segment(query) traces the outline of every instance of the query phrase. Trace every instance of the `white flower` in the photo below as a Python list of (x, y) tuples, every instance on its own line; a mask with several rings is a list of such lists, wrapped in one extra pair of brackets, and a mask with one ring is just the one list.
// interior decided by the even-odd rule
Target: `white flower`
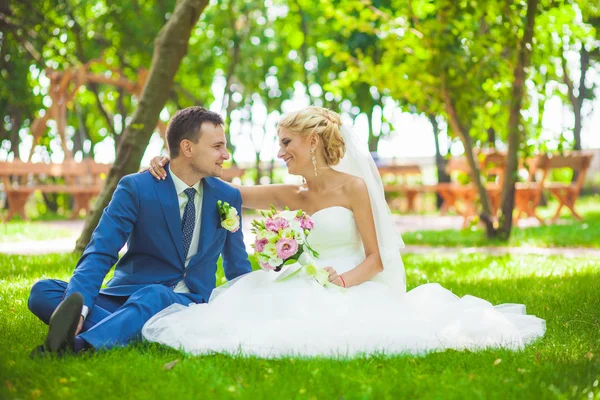
[(257, 257), (258, 261), (265, 263), (268, 263), (269, 257), (268, 257), (262, 253), (257, 253)]
[(279, 267), (283, 262), (283, 259), (282, 259), (278, 257), (274, 258), (270, 258), (268, 261), (268, 264), (275, 268)]
[(302, 231), (301, 225), (299, 221), (294, 218), (293, 220), (289, 221), (289, 227), (295, 231)]
[(296, 212), (295, 211), (291, 211), (285, 210), (278, 213), (279, 216), (286, 219), (289, 223), (290, 222), (294, 221), (296, 216)]
[(300, 256), (298, 260), (298, 261), (300, 264), (305, 266), (306, 265), (314, 264), (314, 261), (309, 252), (305, 250)]
[(291, 239), (295, 239), (295, 234), (294, 230), (289, 227), (284, 229), (281, 232), (281, 236), (282, 238)]
[(265, 234), (265, 238), (267, 238), (268, 239), (270, 243), (276, 243), (279, 239), (280, 238), (279, 233), (270, 231), (266, 231)]
[(239, 218), (236, 216), (232, 217), (229, 217), (223, 221), (221, 222), (221, 226), (227, 230), (231, 232), (236, 232), (239, 228), (240, 224), (239, 222)]
[(269, 243), (265, 245), (265, 246), (262, 253), (266, 256), (270, 258), (268, 259), (278, 258), (277, 250), (276, 247), (275, 243)]
[(295, 239), (298, 243), (300, 245), (304, 244), (305, 240), (305, 237), (304, 232), (300, 231), (295, 231)]

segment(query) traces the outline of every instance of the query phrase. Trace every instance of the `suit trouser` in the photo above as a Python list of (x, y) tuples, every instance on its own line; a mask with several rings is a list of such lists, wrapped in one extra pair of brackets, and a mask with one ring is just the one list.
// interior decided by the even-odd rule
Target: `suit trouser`
[[(84, 322), (82, 331), (78, 336), (97, 349), (124, 346), (140, 337), (142, 327), (151, 317), (172, 304), (188, 305), (195, 302), (183, 293), (176, 293), (171, 289), (161, 284), (151, 284), (137, 291), (130, 296), (111, 296), (99, 293), (94, 305)], [(67, 288), (67, 282), (49, 279), (36, 282), (31, 290), (28, 302), (28, 306), (32, 313), (47, 325), (53, 312), (63, 299)]]

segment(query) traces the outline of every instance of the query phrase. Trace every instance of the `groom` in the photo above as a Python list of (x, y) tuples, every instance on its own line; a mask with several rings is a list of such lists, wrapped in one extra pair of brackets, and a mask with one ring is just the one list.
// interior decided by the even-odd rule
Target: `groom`
[[(216, 201), (227, 202), (241, 214), (241, 197), (238, 190), (215, 178), (221, 175), (223, 162), (229, 158), (221, 116), (201, 107), (190, 107), (177, 112), (170, 122), (166, 134), (167, 143), (172, 161), (165, 180), (155, 180), (148, 171), (122, 177), (69, 282), (51, 279), (38, 281), (31, 289), (28, 305), (30, 310), (49, 326), (47, 339), (31, 354), (75, 352), (123, 346), (138, 338), (145, 322), (158, 312), (173, 304), (207, 303), (215, 284), (216, 263), (222, 253), (224, 272), (229, 280), (251, 271), (241, 229), (231, 232), (222, 228)], [(114, 277), (101, 289), (103, 280), (116, 262)], [(118, 252), (126, 242), (128, 250), (118, 262)]]

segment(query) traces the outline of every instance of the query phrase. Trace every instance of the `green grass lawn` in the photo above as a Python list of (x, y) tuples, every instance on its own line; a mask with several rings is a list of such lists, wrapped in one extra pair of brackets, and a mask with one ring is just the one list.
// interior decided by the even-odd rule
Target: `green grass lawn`
[[(265, 360), (218, 355), (194, 357), (157, 345), (139, 344), (126, 348), (80, 357), (69, 356), (62, 359), (28, 359), (29, 350), (44, 340), (47, 328), (27, 310), (28, 290), (37, 279), (50, 277), (68, 280), (77, 259), (73, 255), (0, 256), (0, 398), (72, 398), (76, 399), (149, 398), (203, 398), (207, 397), (288, 399), (342, 398), (346, 399), (381, 398), (600, 398), (600, 259), (565, 259), (557, 257), (523, 256), (492, 257), (472, 254), (453, 256), (406, 256), (405, 261), (410, 288), (426, 282), (438, 282), (460, 295), (471, 294), (485, 298), (493, 303), (514, 302), (527, 304), (528, 311), (547, 320), (547, 335), (521, 351), (491, 350), (476, 352), (449, 351), (418, 357), (407, 356), (359, 358), (352, 360), (304, 359)], [(163, 367), (176, 359), (177, 363), (171, 370)]]
[[(461, 230), (443, 230), (439, 231), (429, 230), (404, 233), (403, 238), (406, 244), (457, 247), (490, 246), (524, 246), (547, 247), (571, 247), (600, 248), (600, 196), (596, 195), (580, 199), (575, 207), (583, 218), (582, 222), (575, 221), (564, 208), (562, 212), (562, 217), (556, 224), (523, 228), (513, 227), (509, 241), (489, 240), (485, 237), (485, 232), (480, 226)], [(557, 205), (553, 202), (548, 206), (539, 208), (539, 214), (542, 218), (547, 219), (554, 215)]]
[(9, 242), (30, 241), (49, 240), (61, 238), (70, 237), (75, 234), (69, 229), (50, 225), (49, 224), (37, 221), (11, 221), (0, 224), (0, 242)]

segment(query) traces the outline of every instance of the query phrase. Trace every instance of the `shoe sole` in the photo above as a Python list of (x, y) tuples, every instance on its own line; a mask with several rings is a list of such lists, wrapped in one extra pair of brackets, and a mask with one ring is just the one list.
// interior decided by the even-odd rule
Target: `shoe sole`
[(47, 349), (52, 352), (62, 352), (68, 349), (70, 343), (72, 344), (79, 321), (84, 301), (83, 296), (79, 293), (73, 293), (61, 302), (52, 315), (49, 322), (49, 329), (47, 338), (44, 344)]

